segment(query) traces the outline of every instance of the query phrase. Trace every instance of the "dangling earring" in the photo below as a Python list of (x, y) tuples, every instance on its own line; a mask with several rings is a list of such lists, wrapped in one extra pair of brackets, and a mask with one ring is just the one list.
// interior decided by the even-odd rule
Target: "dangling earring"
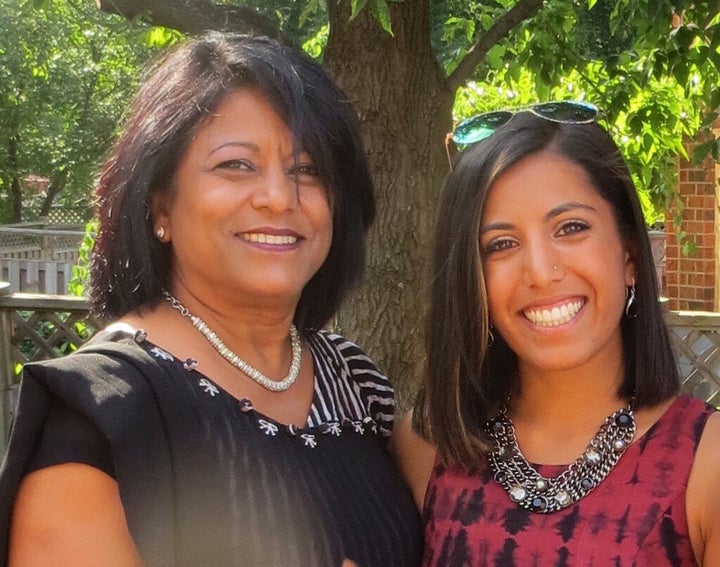
[(636, 298), (635, 281), (633, 277), (632, 283), (629, 289), (629, 295), (626, 287), (626, 294), (627, 300), (625, 310), (625, 315), (629, 318), (637, 318), (637, 308), (633, 309), (631, 315), (631, 308), (634, 306)]
[(161, 226), (156, 229), (155, 234), (158, 239), (158, 240), (163, 241), (163, 239), (165, 235), (165, 230), (163, 226)]
[(494, 335), (492, 331), (493, 327), (491, 325), (488, 329), (488, 339), (487, 348), (489, 348), (494, 344), (495, 340), (495, 339)]

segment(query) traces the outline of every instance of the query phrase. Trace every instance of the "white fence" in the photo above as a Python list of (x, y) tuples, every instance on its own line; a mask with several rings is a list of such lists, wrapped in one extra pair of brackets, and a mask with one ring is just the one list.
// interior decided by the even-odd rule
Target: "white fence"
[(73, 261), (51, 261), (39, 259), (24, 259), (12, 258), (0, 260), (0, 279), (10, 283), (10, 289), (15, 292), (42, 293), (56, 295), (63, 295), (67, 293), (67, 286), (72, 276)]
[(54, 230), (43, 228), (28, 228), (16, 225), (0, 227), (0, 279), (10, 283), (10, 291), (52, 294), (67, 294), (67, 285), (72, 277), (72, 268), (78, 257), (78, 249), (85, 232), (77, 230)]

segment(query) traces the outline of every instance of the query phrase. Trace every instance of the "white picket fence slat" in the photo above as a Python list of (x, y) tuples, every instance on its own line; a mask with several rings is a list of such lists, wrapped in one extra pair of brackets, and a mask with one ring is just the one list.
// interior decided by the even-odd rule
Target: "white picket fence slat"
[(72, 276), (72, 270), (74, 263), (73, 259), (52, 260), (8, 258), (1, 258), (0, 263), (0, 279), (10, 283), (10, 292), (22, 292), (41, 293), (55, 295), (62, 295), (67, 294), (67, 286)]

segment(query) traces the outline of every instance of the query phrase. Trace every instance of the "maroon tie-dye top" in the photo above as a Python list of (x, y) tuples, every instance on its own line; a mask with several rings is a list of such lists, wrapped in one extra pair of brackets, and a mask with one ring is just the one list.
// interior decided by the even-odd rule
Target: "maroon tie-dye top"
[[(552, 566), (642, 567), (697, 566), (689, 540), (685, 506), (685, 491), (695, 452), (707, 419), (714, 409), (700, 400), (682, 394), (670, 407), (657, 423), (628, 449), (614, 469), (596, 489), (577, 503), (557, 512), (543, 515), (527, 511), (511, 501), (504, 489), (494, 480), (487, 466), (471, 474), (456, 466), (447, 467), (437, 462), (427, 489), (424, 512), (426, 542), (423, 567)], [(539, 473), (549, 477), (559, 474), (565, 466), (539, 466)]]

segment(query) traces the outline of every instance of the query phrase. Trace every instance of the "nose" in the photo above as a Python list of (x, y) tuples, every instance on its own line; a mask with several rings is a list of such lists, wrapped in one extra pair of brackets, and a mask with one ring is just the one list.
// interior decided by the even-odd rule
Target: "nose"
[(545, 287), (561, 279), (564, 273), (562, 259), (553, 247), (551, 243), (541, 240), (540, 241), (530, 242), (526, 244), (523, 258), (523, 279), (525, 284), (532, 287)]
[(253, 207), (260, 209), (266, 209), (278, 214), (294, 210), (298, 206), (299, 196), (299, 188), (295, 177), (287, 172), (282, 167), (274, 166), (267, 169), (259, 178), (257, 187), (253, 193)]

